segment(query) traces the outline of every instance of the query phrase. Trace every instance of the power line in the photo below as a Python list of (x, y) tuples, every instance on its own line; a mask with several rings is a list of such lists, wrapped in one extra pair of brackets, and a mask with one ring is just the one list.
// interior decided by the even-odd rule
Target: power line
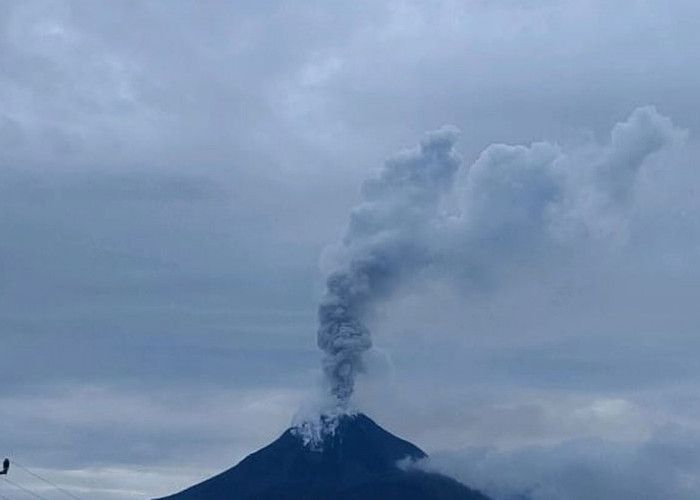
[(13, 464), (20, 467), (23, 470), (36, 478), (41, 480), (55, 488), (57, 490), (72, 498), (74, 500), (82, 500), (81, 498), (66, 490), (61, 487), (55, 483), (47, 479), (32, 471), (25, 466), (18, 462), (13, 460)]
[(3, 479), (9, 483), (34, 497), (35, 497), (41, 500), (48, 500), (48, 499), (14, 482), (6, 477)]

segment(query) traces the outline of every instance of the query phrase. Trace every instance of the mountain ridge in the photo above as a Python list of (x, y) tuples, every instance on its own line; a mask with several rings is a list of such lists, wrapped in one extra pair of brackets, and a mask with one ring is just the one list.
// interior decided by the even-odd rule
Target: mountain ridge
[(400, 500), (490, 500), (489, 498), (449, 477), (412, 468), (406, 469), (398, 466), (400, 460), (412, 461), (428, 457), (420, 448), (386, 431), (364, 414), (340, 416), (333, 432), (326, 433), (318, 447), (308, 445), (295, 427), (287, 429), (277, 440), (246, 457), (234, 467), (180, 492), (156, 500)]

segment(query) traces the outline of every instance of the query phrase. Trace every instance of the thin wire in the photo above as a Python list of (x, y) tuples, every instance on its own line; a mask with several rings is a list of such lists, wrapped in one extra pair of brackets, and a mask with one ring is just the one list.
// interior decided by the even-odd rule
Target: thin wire
[(6, 481), (14, 486), (35, 497), (40, 499), (41, 500), (48, 500), (48, 499), (16, 483), (15, 483), (6, 477), (5, 476), (5, 481)]
[(82, 500), (81, 498), (73, 494), (59, 486), (53, 482), (43, 477), (27, 468), (27, 467), (16, 461), (11, 462), (17, 466), (18, 466), (25, 471), (36, 478), (41, 480), (50, 485), (59, 491), (72, 498), (75, 500)]
[(0, 499), (7, 500), (12, 500), (7, 497), (1, 494), (0, 495)]

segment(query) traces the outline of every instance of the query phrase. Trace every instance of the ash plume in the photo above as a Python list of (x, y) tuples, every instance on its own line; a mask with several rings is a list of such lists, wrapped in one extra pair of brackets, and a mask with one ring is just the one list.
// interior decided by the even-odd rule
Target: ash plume
[(368, 180), (362, 187), (363, 202), (352, 211), (349, 226), (342, 243), (345, 264), (327, 277), (325, 294), (318, 309), (319, 323), (317, 342), (323, 353), (323, 370), (331, 392), (340, 410), (346, 408), (353, 391), (357, 373), (363, 370), (362, 354), (373, 346), (371, 334), (364, 321), (371, 308), (380, 298), (389, 296), (406, 275), (429, 262), (432, 257), (424, 240), (431, 226), (441, 217), (440, 204), (443, 195), (452, 185), (454, 177), (462, 160), (454, 147), (459, 132), (453, 127), (444, 127), (426, 135), (417, 148), (398, 155), (387, 161), (376, 179)]
[[(363, 371), (363, 356), (372, 346), (372, 337), (366, 321), (374, 306), (393, 295), (401, 285), (430, 268), (432, 274), (451, 278), (459, 288), (498, 287), (522, 274), (537, 272), (555, 261), (597, 252), (608, 243), (623, 245), (632, 225), (636, 186), (650, 156), (684, 139), (685, 133), (650, 106), (636, 109), (625, 122), (615, 125), (606, 144), (589, 143), (565, 150), (553, 143), (541, 142), (530, 146), (490, 145), (458, 176), (463, 161), (455, 146), (459, 131), (450, 125), (427, 134), (417, 148), (401, 153), (387, 161), (376, 178), (364, 182), (361, 203), (352, 211), (345, 236), (335, 249), (341, 263), (327, 276), (325, 293), (318, 310), (319, 323), (317, 342), (323, 353), (323, 370), (336, 412), (346, 411), (354, 389), (356, 375)], [(454, 192), (458, 209), (448, 213), (444, 208), (447, 195)]]

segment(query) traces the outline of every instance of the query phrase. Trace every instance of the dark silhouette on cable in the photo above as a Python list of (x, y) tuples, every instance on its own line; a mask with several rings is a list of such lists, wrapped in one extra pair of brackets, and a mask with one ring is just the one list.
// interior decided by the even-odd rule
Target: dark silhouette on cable
[(0, 475), (5, 475), (8, 473), (10, 465), (10, 461), (9, 458), (5, 458), (2, 464), (2, 470), (0, 470)]

